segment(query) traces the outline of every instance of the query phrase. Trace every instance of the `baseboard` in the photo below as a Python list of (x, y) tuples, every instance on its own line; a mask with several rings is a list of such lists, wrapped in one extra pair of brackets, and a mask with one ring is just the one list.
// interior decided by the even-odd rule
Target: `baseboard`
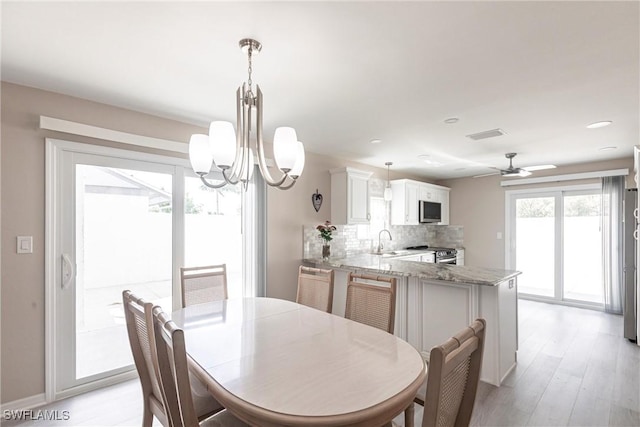
[(36, 395), (20, 399), (10, 402), (0, 404), (0, 411), (17, 411), (30, 409), (38, 407), (43, 405), (47, 403), (45, 398), (45, 394), (41, 393)]

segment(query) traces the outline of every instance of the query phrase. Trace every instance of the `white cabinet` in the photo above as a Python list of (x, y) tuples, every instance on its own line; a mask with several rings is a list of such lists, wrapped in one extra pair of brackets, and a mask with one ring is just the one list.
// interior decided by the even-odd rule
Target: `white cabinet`
[[(517, 277), (505, 280), (494, 286), (423, 279), (412, 275), (408, 276), (397, 276), (395, 323), (394, 334), (413, 345), (428, 361), (430, 349), (442, 343), (470, 324), (479, 316), (487, 321), (481, 380), (498, 387), (516, 366), (518, 342)], [(332, 314), (344, 316), (348, 271), (321, 263), (312, 266), (323, 268), (335, 268)]]
[(441, 220), (440, 225), (449, 225), (450, 222), (449, 217), (449, 194), (450, 190), (444, 187), (440, 191), (441, 215)]
[(420, 187), (418, 182), (403, 179), (391, 181), (392, 194), (391, 211), (391, 225), (415, 225), (419, 224), (418, 217), (418, 204)]
[(441, 213), (442, 221), (434, 224), (445, 225), (449, 225), (449, 188), (427, 183), (405, 179), (391, 181), (391, 186), (393, 196), (391, 204), (391, 225), (415, 225), (419, 224), (419, 212), (418, 201), (423, 200), (441, 203)]
[(368, 224), (370, 219), (369, 206), (369, 192), (368, 181), (372, 174), (371, 172), (366, 172), (347, 167), (345, 168), (330, 169), (331, 179), (331, 222), (335, 224)]
[(396, 260), (407, 261), (413, 261), (417, 262), (434, 263), (435, 261), (435, 251), (428, 251), (428, 252), (407, 256), (403, 256), (393, 257), (392, 259)]

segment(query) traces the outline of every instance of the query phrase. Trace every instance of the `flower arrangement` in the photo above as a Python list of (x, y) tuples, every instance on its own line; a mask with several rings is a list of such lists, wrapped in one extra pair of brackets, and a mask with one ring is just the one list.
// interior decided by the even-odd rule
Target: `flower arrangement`
[(332, 239), (332, 232), (337, 230), (335, 226), (333, 226), (328, 220), (323, 224), (319, 224), (316, 228), (319, 232), (319, 237), (320, 237), (324, 240), (324, 244), (327, 246)]

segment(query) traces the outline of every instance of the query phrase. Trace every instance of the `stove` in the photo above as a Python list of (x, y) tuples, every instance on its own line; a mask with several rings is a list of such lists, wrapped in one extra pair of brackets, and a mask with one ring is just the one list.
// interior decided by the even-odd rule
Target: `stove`
[(457, 257), (457, 250), (452, 248), (434, 247), (426, 245), (419, 245), (415, 246), (411, 246), (406, 248), (408, 250), (433, 250), (435, 254), (435, 263), (439, 263), (455, 265)]

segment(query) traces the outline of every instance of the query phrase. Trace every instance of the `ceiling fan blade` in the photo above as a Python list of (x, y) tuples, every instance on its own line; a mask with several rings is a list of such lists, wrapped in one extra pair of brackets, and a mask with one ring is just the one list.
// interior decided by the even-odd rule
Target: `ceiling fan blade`
[(502, 171), (501, 175), (504, 177), (526, 177), (531, 175), (532, 173), (531, 172), (521, 168), (514, 168), (514, 169)]
[(520, 168), (531, 172), (533, 171), (536, 171), (550, 169), (556, 168), (556, 166), (554, 165), (549, 164), (545, 165), (539, 165), (526, 167)]
[(479, 178), (489, 176), (495, 175), (499, 175), (501, 173), (499, 172), (495, 172), (491, 173), (483, 174), (473, 176), (473, 178)]

